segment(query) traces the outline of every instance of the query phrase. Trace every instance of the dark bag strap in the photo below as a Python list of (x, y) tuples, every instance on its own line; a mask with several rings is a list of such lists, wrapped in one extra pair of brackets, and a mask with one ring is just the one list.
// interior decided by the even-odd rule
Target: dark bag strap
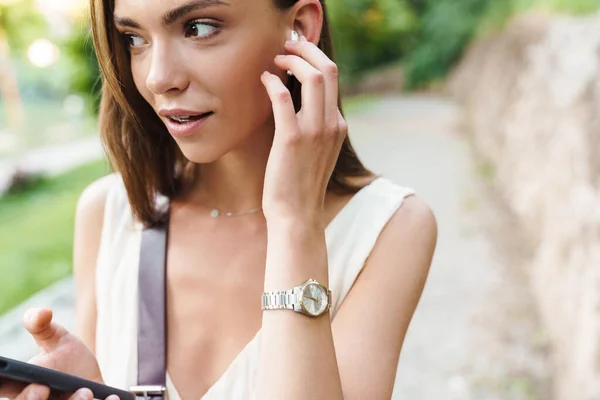
[(153, 400), (161, 400), (166, 392), (166, 275), (166, 264), (168, 229), (168, 221), (159, 226), (150, 228), (145, 228), (142, 233), (140, 252), (138, 282), (139, 301), (138, 330), (138, 386), (129, 389), (140, 397)]

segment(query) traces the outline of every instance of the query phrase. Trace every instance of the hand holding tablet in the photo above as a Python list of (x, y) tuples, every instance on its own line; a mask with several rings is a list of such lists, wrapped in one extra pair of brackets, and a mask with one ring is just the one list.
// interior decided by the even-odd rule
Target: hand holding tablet
[[(14, 360), (0, 356), (0, 396), (12, 398), (18, 397), (29, 384), (39, 384), (48, 387), (50, 390), (48, 398), (72, 398), (79, 399), (79, 396), (71, 396), (81, 389), (89, 389), (95, 399), (100, 399), (105, 400), (112, 396), (117, 396), (122, 400), (134, 400), (136, 396), (132, 393), (107, 386), (98, 382), (88, 380), (72, 375), (35, 365)], [(28, 392), (33, 388), (27, 388)]]
[(34, 309), (28, 311), (24, 318), (24, 326), (31, 335), (40, 349), (40, 353), (27, 363), (22, 362), (0, 356), (0, 398), (5, 397), (13, 399), (25, 398), (28, 394), (35, 398), (54, 398), (67, 399), (80, 389), (85, 389), (77, 393), (83, 400), (92, 398), (105, 399), (112, 395), (116, 395), (123, 400), (135, 400), (135, 394), (104, 385), (98, 364), (94, 354), (86, 345), (60, 325), (52, 321), (52, 311), (47, 309)]

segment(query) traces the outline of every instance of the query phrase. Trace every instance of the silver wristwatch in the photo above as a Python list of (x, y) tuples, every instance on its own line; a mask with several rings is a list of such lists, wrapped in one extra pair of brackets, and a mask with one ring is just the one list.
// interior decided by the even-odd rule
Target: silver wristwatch
[(288, 290), (262, 293), (262, 310), (275, 310), (286, 309), (291, 310), (313, 317), (319, 316), (327, 312), (331, 307), (331, 291), (313, 279), (309, 279), (304, 283), (298, 286)]

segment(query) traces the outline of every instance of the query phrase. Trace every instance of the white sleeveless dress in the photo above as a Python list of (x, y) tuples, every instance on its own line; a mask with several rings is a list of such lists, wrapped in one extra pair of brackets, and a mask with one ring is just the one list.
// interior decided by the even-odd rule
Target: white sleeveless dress
[[(142, 225), (133, 219), (124, 187), (119, 176), (113, 175), (114, 181), (108, 195), (96, 273), (97, 314), (96, 353), (103, 376), (107, 384), (125, 389), (137, 384), (137, 349), (138, 267)], [(396, 185), (384, 177), (379, 177), (361, 190), (350, 200), (326, 228), (326, 238), (329, 267), (329, 287), (332, 292), (332, 304), (330, 315), (333, 319), (361, 270), (383, 228), (413, 190)], [(253, 399), (259, 359), (260, 330), (237, 356), (218, 380), (200, 400)], [(167, 373), (167, 400), (182, 400)]]

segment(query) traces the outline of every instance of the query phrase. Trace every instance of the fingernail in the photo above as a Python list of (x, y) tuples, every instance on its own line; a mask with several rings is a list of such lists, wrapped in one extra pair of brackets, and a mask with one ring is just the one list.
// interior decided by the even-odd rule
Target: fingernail
[(93, 392), (92, 394), (91, 390), (87, 389), (83, 388), (85, 389), (81, 389), (76, 392), (75, 397), (76, 400), (92, 400), (93, 398)]
[(29, 388), (26, 398), (28, 400), (37, 400), (45, 398), (47, 398), (49, 393), (48, 394), (49, 390), (47, 387), (35, 384)]
[(31, 308), (27, 310), (25, 314), (25, 318), (28, 320), (32, 320), (44, 309), (40, 308)]
[(29, 400), (38, 400), (39, 398), (39, 396), (37, 394), (35, 389), (31, 388), (27, 393), (26, 399)]
[(24, 321), (28, 322), (32, 321), (33, 318), (35, 314), (35, 312), (38, 310), (34, 309), (29, 309), (25, 312), (24, 317)]
[(288, 40), (284, 43), (287, 45), (293, 45), (297, 43), (296, 41)]
[(277, 60), (281, 60), (285, 58), (285, 56), (283, 55), (278, 55), (274, 58)]
[(300, 41), (307, 41), (306, 37), (303, 35), (300, 36)]

